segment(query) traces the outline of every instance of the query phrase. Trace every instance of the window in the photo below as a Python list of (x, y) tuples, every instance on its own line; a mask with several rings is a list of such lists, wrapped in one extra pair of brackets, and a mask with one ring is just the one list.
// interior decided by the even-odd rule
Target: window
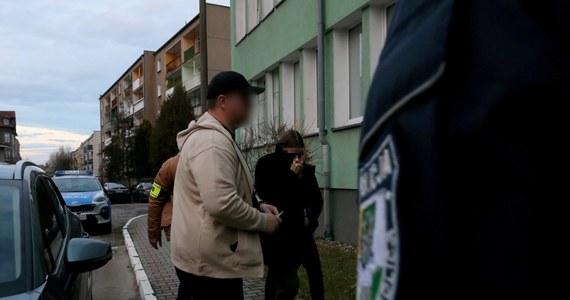
[(388, 28), (393, 18), (393, 16), (395, 9), (395, 3), (388, 5), (385, 7), (386, 21), (387, 26), (386, 27)]
[(301, 93), (301, 78), (300, 63), (296, 62), (293, 66), (294, 86), (294, 124), (295, 128), (300, 129), (303, 127), (303, 109), (302, 105), (303, 105)]
[(23, 203), (20, 200), (20, 188), (13, 182), (0, 180), (0, 236), (1, 240), (0, 249), (0, 256), (2, 260), (0, 264), (0, 298), (25, 292), (29, 276), (26, 272), (28, 269), (24, 263), (25, 261), (26, 245), (23, 241), (22, 237), (26, 236), (28, 232), (23, 233), (22, 207)]
[(313, 48), (306, 48), (301, 50), (302, 60), (301, 70), (302, 76), (302, 100), (301, 100), (303, 107), (303, 128), (305, 134), (313, 133), (317, 132), (317, 82), (317, 61), (316, 63), (317, 51)]
[(349, 30), (349, 73), (349, 100), (350, 104), (349, 111), (349, 118), (354, 119), (362, 116), (363, 112), (364, 102), (362, 90), (362, 26), (361, 24)]
[(246, 16), (247, 24), (247, 30), (248, 34), (250, 32), (258, 25), (259, 21), (259, 16), (260, 0), (247, 0), (246, 5), (247, 12)]
[[(264, 124), (267, 120), (267, 105), (265, 97), (265, 92), (264, 92), (257, 96), (257, 119), (259, 124)], [(257, 81), (256, 85), (260, 87), (265, 87), (265, 77), (262, 77), (261, 79)]]
[(234, 24), (236, 40), (236, 43), (240, 41), (245, 37), (246, 31), (246, 0), (236, 0), (235, 3), (235, 16), (234, 20), (235, 24)]
[(278, 124), (280, 124), (281, 120), (280, 111), (281, 113), (281, 102), (280, 85), (281, 87), (279, 72), (279, 68), (276, 68), (276, 69), (272, 71), (272, 81), (273, 97), (272, 102), (273, 100), (272, 110), (273, 108), (272, 115), (273, 119), (272, 121)]
[(10, 132), (4, 132), (4, 143), (10, 143), (11, 141), (11, 136)]
[(161, 72), (162, 66), (162, 62), (159, 58), (156, 62), (156, 70), (157, 74), (159, 72)]
[(261, 10), (260, 20), (262, 20), (267, 16), (270, 14), (273, 9), (274, 5), (274, 0), (262, 0), (261, 6)]
[(40, 225), (43, 243), (43, 247), (44, 261), (47, 272), (50, 274), (54, 267), (63, 244), (62, 209), (52, 188), (47, 183), (47, 179), (43, 178), (39, 178), (36, 182), (36, 197), (40, 221)]
[(187, 96), (190, 103), (192, 107), (196, 107), (201, 105), (201, 95), (200, 88), (197, 88), (187, 93)]
[(10, 125), (10, 120), (6, 118), (3, 119), (3, 124), (6, 125)]

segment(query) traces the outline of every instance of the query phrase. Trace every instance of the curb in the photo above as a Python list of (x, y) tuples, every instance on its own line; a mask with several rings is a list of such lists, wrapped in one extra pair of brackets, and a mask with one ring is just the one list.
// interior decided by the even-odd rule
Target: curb
[(128, 253), (130, 262), (133, 270), (135, 274), (136, 280), (140, 295), (142, 300), (155, 300), (157, 299), (154, 294), (154, 291), (152, 287), (145, 271), (140, 260), (137, 252), (133, 242), (131, 236), (128, 231), (128, 228), (132, 221), (138, 218), (147, 216), (147, 214), (143, 214), (130, 219), (123, 227), (123, 235), (125, 244), (127, 248)]

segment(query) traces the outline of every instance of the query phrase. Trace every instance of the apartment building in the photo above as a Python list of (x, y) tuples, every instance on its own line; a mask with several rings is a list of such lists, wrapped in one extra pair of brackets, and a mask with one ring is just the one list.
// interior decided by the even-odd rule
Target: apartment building
[[(358, 224), (357, 185), (357, 164), (360, 129), (367, 93), (384, 41), (394, 6), (394, 0), (324, 0), (324, 86), (325, 114), (317, 116), (317, 1), (295, 0), (231, 0), (232, 44), (232, 69), (241, 73), (257, 85), (266, 87), (266, 91), (257, 99), (258, 107), (252, 126), (271, 120), (304, 128), (307, 142), (317, 149), (313, 163), (317, 165), (318, 182), (324, 187), (323, 164), (326, 157), (330, 170), (328, 180), (329, 188), (327, 213), (330, 219), (332, 234), (336, 240), (355, 244), (357, 240)], [(324, 155), (318, 139), (318, 118), (324, 118), (328, 154)]]
[(195, 115), (202, 115), (200, 96), (201, 78), (201, 72), (207, 72), (208, 81), (220, 71), (229, 70), (231, 66), (230, 59), (230, 16), (229, 7), (212, 4), (206, 4), (207, 17), (206, 31), (207, 41), (207, 61), (208, 69), (204, 71), (200, 64), (201, 59), (200, 46), (200, 33), (201, 27), (198, 15), (160, 47), (155, 52), (156, 71), (158, 98), (160, 105), (172, 94), (175, 86), (182, 86), (191, 100)]
[(72, 155), (74, 163), (74, 168), (78, 170), (89, 170), (93, 171), (93, 175), (101, 180), (102, 169), (101, 138), (101, 131), (94, 131), (86, 140), (82, 142), (76, 150), (72, 152)]
[(148, 120), (154, 122), (157, 116), (157, 111), (159, 107), (157, 101), (156, 82), (156, 78), (154, 70), (154, 51), (145, 51), (100, 97), (100, 112), (101, 136), (104, 146), (108, 145), (111, 141), (112, 120), (120, 115), (132, 118), (134, 126), (138, 126), (143, 120)]
[(158, 117), (163, 104), (173, 92), (175, 86), (183, 86), (194, 107), (194, 113), (199, 116), (202, 112), (200, 98), (201, 72), (207, 72), (209, 79), (220, 71), (230, 69), (230, 22), (229, 7), (212, 4), (206, 4), (207, 24), (208, 70), (203, 70), (200, 65), (200, 33), (201, 27), (198, 14), (155, 51), (145, 51), (100, 97), (100, 107), (101, 135), (103, 147), (111, 143), (112, 127), (112, 119), (119, 115), (132, 116), (133, 126), (138, 126), (144, 119), (154, 123)]
[(20, 151), (20, 144), (17, 138), (16, 123), (16, 115), (15, 111), (0, 111), (0, 162), (7, 163), (14, 163), (21, 160)]

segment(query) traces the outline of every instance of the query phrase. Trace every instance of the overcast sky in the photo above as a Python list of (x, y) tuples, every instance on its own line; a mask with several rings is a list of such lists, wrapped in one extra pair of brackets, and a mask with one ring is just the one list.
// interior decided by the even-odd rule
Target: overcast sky
[[(141, 55), (143, 50), (155, 50), (160, 46), (198, 13), (198, 0), (1, 0), (0, 8), (0, 110), (16, 110), (19, 139), (22, 145), (22, 157), (43, 165), (51, 152), (61, 145), (68, 146), (74, 149), (95, 130), (99, 130), (99, 96)], [(208, 0), (208, 2), (229, 5), (229, 0)]]

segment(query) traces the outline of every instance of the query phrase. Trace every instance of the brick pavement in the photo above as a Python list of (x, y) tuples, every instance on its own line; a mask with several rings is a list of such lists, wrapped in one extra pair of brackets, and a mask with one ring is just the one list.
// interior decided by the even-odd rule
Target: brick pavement
[[(159, 300), (176, 299), (178, 284), (178, 280), (172, 264), (170, 260), (170, 244), (163, 237), (163, 247), (156, 250), (149, 245), (147, 235), (147, 216), (133, 220), (128, 229), (142, 264), (157, 298)], [(244, 282), (244, 291), (245, 299), (250, 300), (256, 300), (263, 299), (264, 291), (264, 279), (246, 279)]]

